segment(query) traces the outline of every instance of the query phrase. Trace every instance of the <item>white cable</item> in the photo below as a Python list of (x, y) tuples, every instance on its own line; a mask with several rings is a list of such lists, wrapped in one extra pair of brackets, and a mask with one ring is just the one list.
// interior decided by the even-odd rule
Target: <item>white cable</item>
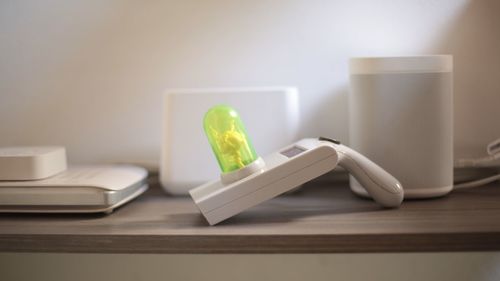
[(500, 153), (500, 138), (494, 141), (489, 144), (488, 143), (487, 149), (487, 153), (490, 155), (494, 155)]
[[(486, 149), (489, 156), (479, 158), (471, 159), (459, 159), (455, 161), (455, 168), (463, 168), (486, 167), (496, 167), (500, 166), (500, 161), (498, 161), (500, 158), (500, 138), (488, 144)], [(475, 187), (487, 184), (500, 179), (500, 174), (499, 174), (481, 179), (454, 185), (454, 189), (458, 189)]]
[(500, 180), (500, 174), (496, 174), (496, 175), (473, 181), (454, 185), (453, 189), (459, 189), (470, 188), (484, 185), (497, 180)]
[(488, 156), (483, 157), (479, 158), (475, 158), (459, 159), (455, 161), (455, 167), (459, 168), (482, 167), (491, 167), (500, 166), (500, 161), (496, 161), (500, 159), (500, 138), (493, 141), (488, 144), (486, 149)]
[(459, 159), (456, 161), (454, 166), (458, 168), (462, 168), (481, 167), (491, 167), (498, 166), (500, 163), (496, 163), (500, 158), (500, 153), (496, 153), (496, 154), (480, 158), (466, 159)]

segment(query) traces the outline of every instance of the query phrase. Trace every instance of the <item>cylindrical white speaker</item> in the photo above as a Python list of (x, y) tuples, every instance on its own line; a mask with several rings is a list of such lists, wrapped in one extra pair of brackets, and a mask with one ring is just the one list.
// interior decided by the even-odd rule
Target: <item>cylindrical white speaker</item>
[[(406, 198), (423, 198), (441, 196), (451, 191), (453, 187), (453, 61), (451, 55), (432, 55), (434, 56), (351, 58), (350, 63), (350, 146), (372, 160), (394, 176), (402, 183)], [(352, 176), (350, 182), (351, 188), (357, 195), (369, 196)]]

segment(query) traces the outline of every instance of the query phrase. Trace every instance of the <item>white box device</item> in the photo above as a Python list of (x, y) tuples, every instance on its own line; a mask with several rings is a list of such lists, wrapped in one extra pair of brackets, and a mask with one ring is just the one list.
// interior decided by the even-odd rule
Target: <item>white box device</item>
[(202, 121), (206, 112), (214, 105), (223, 104), (229, 104), (236, 109), (245, 123), (247, 131), (253, 138), (253, 144), (258, 154), (266, 155), (298, 139), (298, 125), (299, 115), (298, 92), (296, 88), (286, 87), (266, 88), (183, 89), (170, 89), (165, 92), (164, 100), (163, 135), (160, 170), (160, 178), (163, 188), (171, 194), (180, 195), (187, 195), (189, 189), (196, 187), (212, 179), (214, 175), (219, 173), (219, 168), (204, 134)]
[(224, 185), (221, 180), (209, 182), (190, 191), (191, 196), (201, 212), (212, 226), (249, 208), (294, 188), (308, 181), (334, 169), (338, 165), (346, 169), (360, 182), (370, 195), (380, 204), (385, 207), (398, 207), (402, 202), (404, 193), (401, 184), (393, 177), (380, 167), (362, 155), (332, 139), (320, 137), (316, 138), (304, 139), (269, 155), (263, 159), (265, 165), (263, 169), (248, 176)]
[(44, 212), (48, 213), (59, 212), (89, 213), (96, 212), (109, 212), (143, 193), (148, 188), (147, 181), (147, 171), (141, 167), (111, 165), (113, 166), (91, 166), (71, 167), (67, 170), (52, 177), (40, 180), (26, 181), (0, 181), (0, 212)]
[(57, 146), (39, 146), (35, 147), (4, 147), (0, 148), (0, 181), (29, 180), (36, 180), (46, 178), (54, 175), (66, 170), (67, 166), (65, 148)]

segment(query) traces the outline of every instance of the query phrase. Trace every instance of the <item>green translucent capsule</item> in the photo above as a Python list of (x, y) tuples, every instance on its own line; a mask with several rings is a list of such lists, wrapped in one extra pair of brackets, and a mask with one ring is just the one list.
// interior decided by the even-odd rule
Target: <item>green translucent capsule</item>
[(204, 130), (221, 169), (223, 173), (235, 171), (242, 168), (255, 161), (258, 157), (252, 145), (238, 113), (231, 107), (224, 105), (217, 105), (208, 110), (204, 118)]

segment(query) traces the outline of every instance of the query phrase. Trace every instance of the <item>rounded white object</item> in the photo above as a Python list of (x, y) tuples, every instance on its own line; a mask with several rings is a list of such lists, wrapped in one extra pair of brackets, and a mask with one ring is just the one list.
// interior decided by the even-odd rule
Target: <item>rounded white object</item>
[(54, 146), (39, 146), (35, 147), (31, 146), (27, 146), (23, 147), (0, 147), (0, 180), (5, 181), (30, 180), (37, 180), (53, 176), (67, 169), (66, 151), (64, 147)]

